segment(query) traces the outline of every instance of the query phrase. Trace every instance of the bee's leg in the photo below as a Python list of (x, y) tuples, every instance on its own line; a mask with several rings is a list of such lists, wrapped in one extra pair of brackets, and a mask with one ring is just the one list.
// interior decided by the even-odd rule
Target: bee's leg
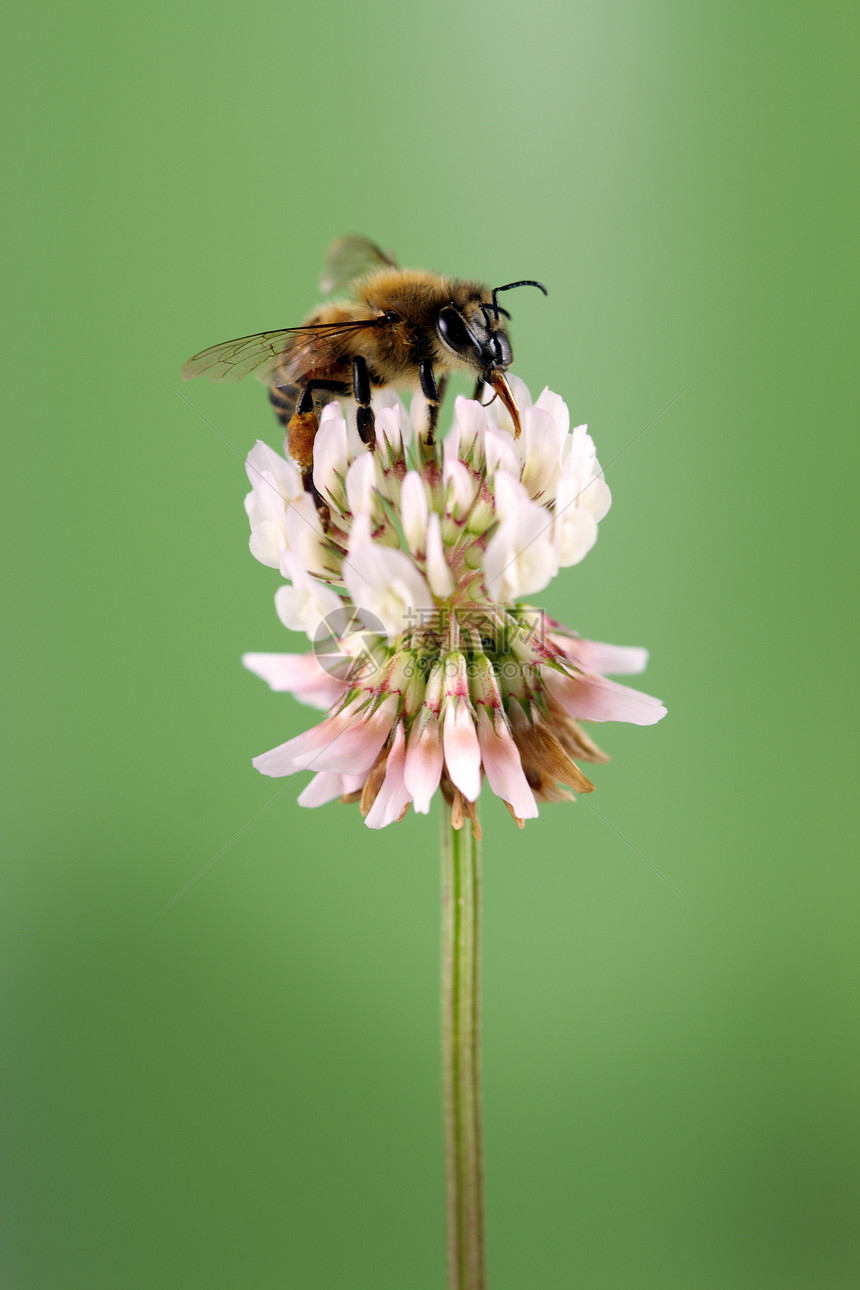
[(432, 448), (435, 444), (435, 434), (438, 421), (441, 396), (432, 368), (432, 364), (428, 361), (424, 361), (419, 366), (419, 373), (421, 388), (428, 405), (428, 425), (424, 439), (425, 447)]
[(305, 385), (295, 411), (289, 421), (286, 439), (288, 452), (300, 469), (304, 490), (312, 494), (321, 513), (328, 513), (328, 507), (314, 485), (313, 476), (313, 446), (319, 423), (315, 409), (313, 396), (315, 389), (342, 394), (348, 392), (344, 382), (312, 380)]
[(366, 361), (362, 356), (356, 356), (353, 361), (353, 390), (356, 403), (356, 418), (358, 433), (363, 443), (373, 452), (376, 446), (375, 418), (371, 403), (371, 383)]

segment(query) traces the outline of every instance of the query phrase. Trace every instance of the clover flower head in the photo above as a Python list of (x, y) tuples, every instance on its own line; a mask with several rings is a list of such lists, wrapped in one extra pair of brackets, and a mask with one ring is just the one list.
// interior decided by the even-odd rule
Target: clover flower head
[(303, 490), (299, 473), (291, 461), (260, 442), (248, 454), (250, 550), (287, 580), (274, 595), (277, 614), (287, 628), (305, 632), (315, 645), (309, 654), (247, 654), (242, 662), (271, 686), (327, 713), (320, 724), (254, 759), (255, 768), (272, 777), (309, 769), (314, 776), (298, 798), (303, 806), (318, 806), (335, 798), (358, 802), (368, 827), (381, 828), (402, 818), (409, 807), (426, 814), (438, 788), (456, 825), (477, 820), (475, 805), (485, 782), (519, 824), (538, 814), (538, 801), (561, 800), (593, 788), (576, 762), (606, 760), (579, 722), (617, 720), (648, 726), (666, 713), (660, 701), (605, 677), (642, 671), (647, 652), (586, 641), (530, 604), (560, 569), (576, 564), (589, 552), (612, 500), (585, 425), (571, 428), (564, 400), (546, 388), (535, 403), (523, 383), (511, 374), (509, 381), (523, 422), (519, 438), (503, 405), (457, 398), (451, 431), (432, 447), (421, 438), (427, 410), (418, 395), (410, 411), (387, 389), (375, 397), (376, 444), (370, 452), (359, 439), (352, 406), (334, 401), (324, 407), (314, 445), (314, 495)]

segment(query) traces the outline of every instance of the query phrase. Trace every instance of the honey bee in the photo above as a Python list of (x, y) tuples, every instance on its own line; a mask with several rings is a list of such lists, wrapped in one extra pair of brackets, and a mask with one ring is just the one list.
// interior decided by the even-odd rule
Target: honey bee
[(219, 343), (192, 357), (180, 371), (185, 380), (206, 374), (212, 381), (237, 381), (251, 373), (270, 386), (269, 396), (280, 422), (287, 427), (287, 449), (301, 471), (304, 487), (313, 494), (313, 444), (322, 404), (340, 396), (354, 395), (358, 433), (371, 451), (376, 445), (371, 390), (388, 385), (422, 390), (428, 409), (428, 422), (423, 438), (426, 452), (433, 448), (441, 401), (449, 374), (460, 370), (476, 375), (476, 398), (483, 384), (489, 385), (510, 413), (517, 437), (521, 431), (518, 411), (505, 374), (512, 361), (511, 344), (503, 321), (511, 315), (497, 303), (499, 293), (521, 286), (533, 286), (548, 294), (543, 284), (527, 279), (490, 288), (478, 282), (439, 276), (426, 271), (401, 269), (390, 255), (365, 238), (350, 236), (338, 239), (330, 249), (320, 285), (324, 293), (345, 290), (350, 298), (319, 305), (301, 325)]

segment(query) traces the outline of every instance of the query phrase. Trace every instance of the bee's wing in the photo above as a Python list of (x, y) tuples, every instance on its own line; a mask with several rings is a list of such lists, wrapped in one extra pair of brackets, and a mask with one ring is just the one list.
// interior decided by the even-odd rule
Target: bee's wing
[(343, 291), (355, 280), (383, 267), (398, 268), (395, 257), (366, 238), (356, 235), (348, 235), (337, 239), (329, 248), (324, 269), (319, 281), (321, 291), (325, 294)]
[(186, 362), (181, 369), (181, 376), (187, 380), (203, 375), (216, 382), (236, 382), (253, 372), (259, 381), (268, 383), (276, 372), (283, 375), (285, 383), (291, 379), (299, 379), (314, 367), (320, 367), (337, 360), (346, 334), (364, 328), (378, 326), (378, 318), (364, 320), (354, 320), (322, 324), (307, 324), (297, 327), (266, 332), (223, 342), (198, 353)]

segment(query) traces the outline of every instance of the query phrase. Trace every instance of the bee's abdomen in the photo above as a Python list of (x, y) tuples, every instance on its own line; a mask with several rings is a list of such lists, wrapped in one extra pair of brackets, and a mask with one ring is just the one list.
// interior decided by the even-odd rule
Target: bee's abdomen
[(287, 425), (296, 408), (301, 391), (301, 387), (294, 384), (269, 386), (269, 398), (279, 422), (283, 425)]

